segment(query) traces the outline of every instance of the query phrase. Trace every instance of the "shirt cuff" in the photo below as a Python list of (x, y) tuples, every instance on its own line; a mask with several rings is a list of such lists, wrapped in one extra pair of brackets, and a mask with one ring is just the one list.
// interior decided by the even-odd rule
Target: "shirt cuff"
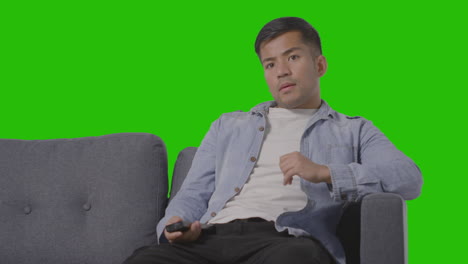
[(352, 170), (349, 165), (343, 164), (331, 164), (326, 166), (330, 169), (330, 173), (332, 184), (327, 184), (330, 191), (331, 197), (336, 201), (357, 201), (357, 186), (355, 177)]

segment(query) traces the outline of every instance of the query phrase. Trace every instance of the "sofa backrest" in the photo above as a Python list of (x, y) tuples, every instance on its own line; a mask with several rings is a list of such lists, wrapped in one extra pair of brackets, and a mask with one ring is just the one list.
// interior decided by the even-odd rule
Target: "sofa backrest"
[(36, 140), (0, 139), (0, 264), (73, 264), (109, 264), (120, 263), (137, 248), (155, 242), (156, 236), (156, 224), (163, 214), (167, 201), (167, 161), (165, 145), (157, 136), (144, 133), (123, 133), (102, 136), (70, 139)]
[(170, 194), (169, 203), (175, 195), (179, 190), (190, 168), (195, 154), (198, 148), (194, 147), (187, 147), (180, 151), (179, 153), (174, 167), (172, 180)]

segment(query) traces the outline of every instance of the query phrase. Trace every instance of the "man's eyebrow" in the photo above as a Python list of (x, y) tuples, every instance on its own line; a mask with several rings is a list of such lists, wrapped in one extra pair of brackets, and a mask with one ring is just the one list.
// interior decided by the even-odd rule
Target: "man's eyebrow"
[[(293, 47), (291, 48), (290, 48), (283, 52), (282, 55), (283, 56), (287, 55), (291, 53), (296, 50), (302, 50), (302, 48), (298, 47)], [(265, 61), (270, 61), (274, 60), (274, 57), (270, 57), (263, 59), (262, 62), (263, 63), (267, 62)]]

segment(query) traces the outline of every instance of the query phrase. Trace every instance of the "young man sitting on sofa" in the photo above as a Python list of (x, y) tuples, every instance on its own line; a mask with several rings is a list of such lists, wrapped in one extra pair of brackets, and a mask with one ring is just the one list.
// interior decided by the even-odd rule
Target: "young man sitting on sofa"
[[(327, 71), (327, 62), (322, 54), (320, 38), (316, 30), (303, 19), (294, 17), (282, 17), (267, 23), (258, 34), (255, 44), (255, 50), (261, 62), (269, 89), (274, 101), (261, 103), (247, 112), (238, 111), (224, 114), (214, 121), (196, 153), (192, 165), (182, 186), (167, 208), (165, 216), (158, 224), (157, 230), (160, 243), (138, 249), (126, 260), (125, 264), (148, 263), (329, 263), (345, 264), (345, 253), (335, 233), (345, 203), (358, 201), (367, 194), (378, 192), (397, 193), (405, 199), (415, 199), (419, 195), (422, 184), (421, 174), (417, 166), (401, 152), (369, 121), (360, 117), (352, 117), (336, 112), (321, 98), (319, 80)], [(167, 232), (164, 227), (183, 220), (189, 223), (188, 231)]]

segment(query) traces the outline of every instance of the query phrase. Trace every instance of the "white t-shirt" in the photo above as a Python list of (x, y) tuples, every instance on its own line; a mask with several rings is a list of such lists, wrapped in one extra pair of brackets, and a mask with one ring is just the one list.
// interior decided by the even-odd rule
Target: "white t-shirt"
[(241, 191), (227, 202), (223, 209), (213, 218), (208, 222), (209, 224), (220, 223), (226, 223), (236, 219), (242, 219), (255, 217), (259, 217), (269, 221), (275, 221), (278, 216), (284, 212), (289, 211), (297, 211), (303, 209), (307, 202), (307, 197), (300, 187), (300, 180), (298, 176), (294, 176), (291, 185), (283, 185), (283, 174), (279, 166), (280, 156), (296, 151), (300, 151), (300, 141), (306, 126), (312, 115), (316, 113), (319, 109), (298, 109), (270, 108), (266, 120), (266, 126), (263, 144), (256, 164), (248, 180), (244, 185)]

